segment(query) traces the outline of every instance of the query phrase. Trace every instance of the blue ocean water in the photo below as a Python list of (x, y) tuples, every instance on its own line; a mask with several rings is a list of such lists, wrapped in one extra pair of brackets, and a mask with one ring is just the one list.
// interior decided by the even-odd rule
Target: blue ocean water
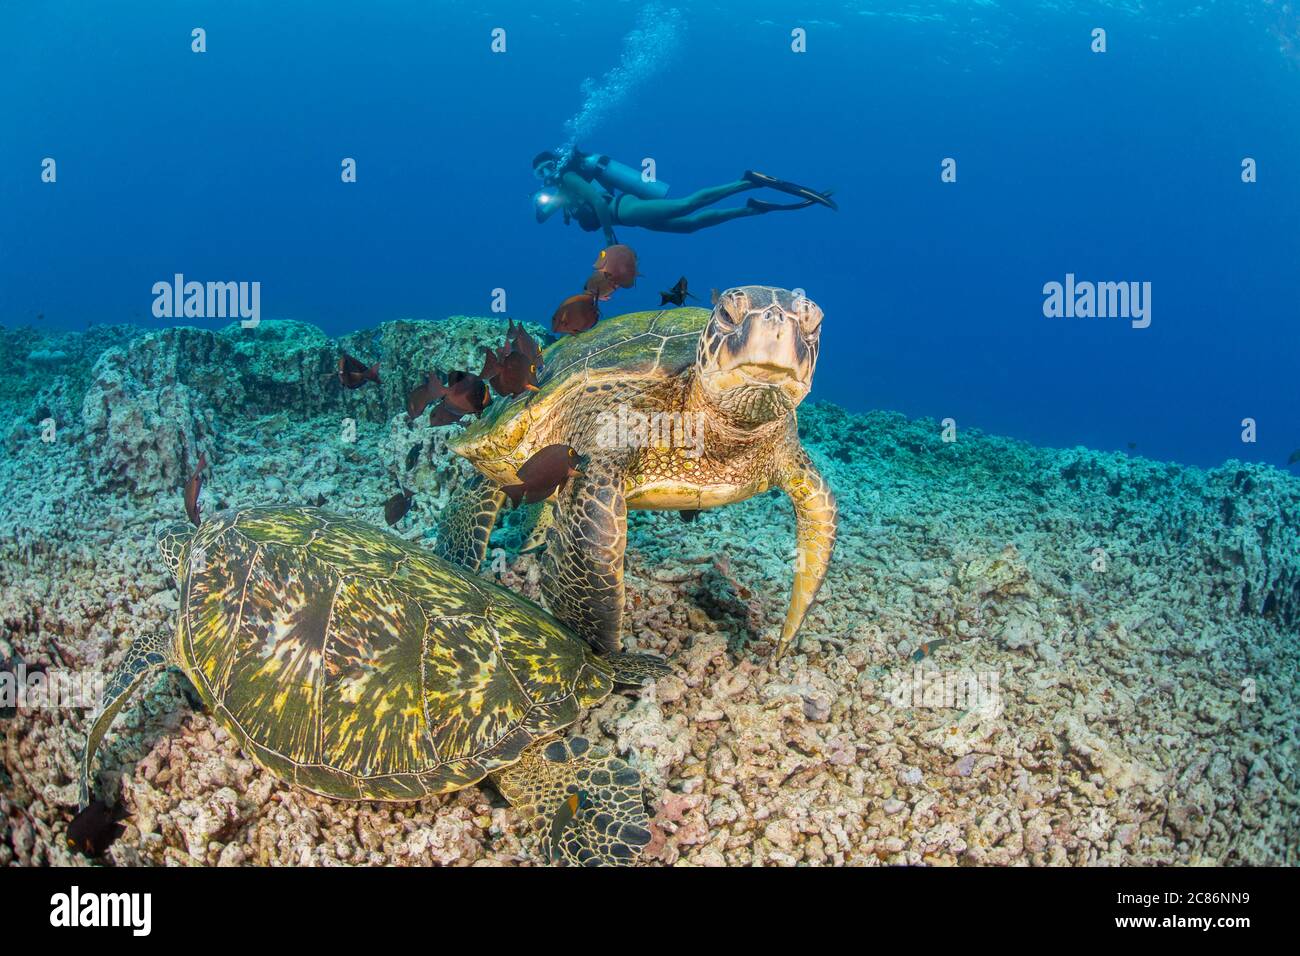
[[(702, 10), (664, 3), (279, 3), (3, 4), (0, 16), (0, 323), (72, 328), (126, 321), (155, 326), (152, 286), (178, 273), (199, 281), (260, 281), (262, 317), (308, 320), (334, 334), (396, 318), (490, 313), (494, 289), (506, 289), (509, 315), (546, 323), (557, 302), (580, 289), (602, 238), (558, 221), (533, 221), (531, 156), (569, 140), (634, 165), (651, 156), (675, 197), (755, 169), (835, 192), (839, 213), (820, 208), (743, 219), (687, 236), (620, 228), (619, 238), (637, 248), (645, 278), (606, 306), (606, 314), (657, 306), (658, 292), (684, 273), (698, 292), (753, 282), (803, 288), (827, 313), (814, 396), (855, 409), (890, 408), (1057, 446), (1080, 444), (1203, 465), (1234, 458), (1282, 463), (1299, 444), (1300, 80), (1294, 7), (1278, 2), (1202, 3), (784, 2), (723, 0)], [(1121, 318), (1046, 318), (1043, 288), (1072, 274), (1084, 281), (1151, 283), (1149, 327)], [(356, 159), (357, 182), (341, 182), (343, 158)], [(206, 30), (206, 53), (191, 51), (193, 28)], [(44, 158), (57, 161), (57, 182), (42, 182)], [(1255, 420), (1257, 442), (1242, 442), (1243, 419)], [(1256, 161), (1257, 182), (1242, 182), (1244, 159)], [(941, 163), (956, 160), (956, 182), (942, 181)], [(805, 30), (806, 53), (791, 50), (794, 29)], [(1092, 52), (1096, 28), (1106, 30), (1106, 52)], [(506, 52), (491, 50), (496, 28), (505, 30)]]

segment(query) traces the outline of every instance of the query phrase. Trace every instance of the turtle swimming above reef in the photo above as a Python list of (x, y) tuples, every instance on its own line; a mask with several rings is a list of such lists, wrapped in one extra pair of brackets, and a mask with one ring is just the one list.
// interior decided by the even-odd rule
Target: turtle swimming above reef
[(794, 504), (798, 550), (791, 601), (775, 652), (777, 658), (790, 647), (825, 575), (834, 544), (838, 517), (834, 497), (799, 441), (795, 409), (809, 391), (818, 353), (822, 311), (802, 294), (769, 287), (744, 286), (719, 294), (713, 309), (683, 308), (637, 313), (608, 319), (583, 334), (565, 338), (547, 347), (537, 392), (498, 403), (449, 445), (481, 473), (461, 487), (443, 512), (436, 549), (440, 555), (474, 571), (479, 567), (504, 497), (501, 487), (519, 484), (518, 469), (539, 450), (553, 444), (569, 445), (587, 460), (581, 473), (550, 498), (541, 585), (550, 612), (599, 649), (618, 651), (624, 604), (623, 564), (629, 509), (696, 511), (742, 501), (776, 487), (786, 492)]
[[(639, 773), (619, 758), (579, 737), (564, 739), (558, 733), (620, 684), (640, 684), (670, 671), (661, 659), (643, 655), (600, 655), (533, 603), (456, 567), (380, 529), (312, 508), (285, 507), (225, 511), (194, 528), (177, 524), (163, 532), (158, 546), (181, 591), (175, 632), (138, 639), (106, 687), (104, 708), (91, 727), (82, 762), (80, 805), (88, 813), (95, 753), (117, 714), (147, 678), (166, 666), (180, 667), (209, 711), (250, 757), (285, 782), (334, 799), (406, 802), (463, 788), (488, 778), (539, 835), (546, 858), (585, 865), (634, 863), (651, 837)], [(558, 829), (551, 825), (567, 800), (580, 792), (583, 800)]]

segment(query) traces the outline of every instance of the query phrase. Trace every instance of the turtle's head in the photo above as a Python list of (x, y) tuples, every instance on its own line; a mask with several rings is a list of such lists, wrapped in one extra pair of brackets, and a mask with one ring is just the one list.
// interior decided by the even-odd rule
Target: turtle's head
[(158, 548), (163, 559), (175, 582), (180, 583), (184, 548), (196, 529), (188, 523), (177, 523), (165, 527), (158, 536)]
[(785, 416), (801, 402), (810, 389), (818, 352), (822, 310), (798, 290), (792, 291), (762, 286), (745, 286), (727, 290), (719, 297), (700, 340), (696, 363), (697, 376), (709, 405), (741, 424), (758, 424)]

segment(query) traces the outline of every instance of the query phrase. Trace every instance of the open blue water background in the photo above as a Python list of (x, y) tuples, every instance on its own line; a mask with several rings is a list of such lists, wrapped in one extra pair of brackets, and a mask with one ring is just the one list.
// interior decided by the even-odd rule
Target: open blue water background
[[(1206, 465), (1232, 457), (1281, 463), (1300, 442), (1300, 87), (1294, 14), (1281, 3), (744, 2), (720, 0), (701, 10), (609, 2), (459, 4), (422, 2), (0, 3), (0, 323), (75, 328), (102, 321), (153, 324), (151, 285), (181, 271), (188, 279), (261, 281), (263, 317), (308, 320), (336, 333), (394, 318), (489, 313), (493, 288), (505, 288), (511, 316), (545, 322), (560, 299), (581, 288), (601, 237), (532, 217), (530, 157), (565, 140), (565, 123), (584, 108), (583, 79), (600, 79), (628, 53), (636, 67), (587, 103), (609, 107), (578, 142), (634, 165), (648, 155), (677, 196), (753, 168), (835, 191), (841, 208), (754, 217), (688, 236), (619, 230), (639, 252), (645, 279), (607, 304), (606, 315), (648, 307), (682, 273), (698, 291), (750, 282), (803, 288), (827, 313), (814, 396), (854, 409), (891, 408), (1057, 446), (1081, 444)], [(1138, 331), (1121, 319), (1045, 319), (1042, 286), (1070, 272), (1085, 280), (1152, 282), (1152, 326)], [(341, 158), (357, 159), (358, 183), (340, 182)], [(190, 30), (207, 29), (208, 53), (191, 53)], [(58, 183), (40, 182), (40, 161), (57, 159)], [(1107, 53), (1089, 51), (1094, 26), (1108, 30)], [(807, 29), (807, 53), (790, 52), (792, 28)], [(939, 181), (944, 157), (958, 160), (958, 182)], [(1259, 182), (1241, 182), (1242, 158), (1258, 161)], [(490, 52), (492, 28), (507, 30), (507, 53)], [(1240, 442), (1245, 417), (1258, 421), (1258, 443)]]

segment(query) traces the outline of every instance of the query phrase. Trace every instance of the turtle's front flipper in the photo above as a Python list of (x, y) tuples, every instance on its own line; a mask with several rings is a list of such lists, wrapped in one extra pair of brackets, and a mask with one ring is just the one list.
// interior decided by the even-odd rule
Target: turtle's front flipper
[(619, 651), (624, 599), (623, 561), (626, 544), (625, 457), (617, 453), (591, 454), (582, 474), (572, 479), (556, 496), (554, 523), (548, 533), (542, 564), (541, 588), (550, 612), (601, 651)]
[(553, 738), (541, 740), (525, 751), (518, 762), (492, 776), (494, 783), (504, 798), (522, 814), (531, 827), (541, 831), (542, 848), (549, 860), (578, 866), (627, 865), (635, 862), (651, 838), (639, 773), (619, 758), (579, 737), (568, 740)]
[(833, 493), (804, 450), (797, 446), (789, 451), (776, 476), (778, 485), (789, 495), (794, 505), (796, 520), (796, 564), (789, 609), (773, 659), (777, 659), (789, 649), (824, 579), (833, 549), (837, 527), (837, 507)]
[(473, 572), (477, 572), (485, 554), (490, 536), (505, 496), (496, 484), (480, 474), (474, 473), (452, 496), (443, 510), (434, 551), (440, 557)]
[(172, 663), (172, 643), (170, 635), (165, 637), (161, 633), (138, 638), (129, 649), (125, 658), (114, 672), (105, 689), (103, 708), (91, 726), (83, 756), (78, 806), (83, 810), (89, 805), (91, 789), (91, 771), (96, 751), (116, 716), (144, 681)]

